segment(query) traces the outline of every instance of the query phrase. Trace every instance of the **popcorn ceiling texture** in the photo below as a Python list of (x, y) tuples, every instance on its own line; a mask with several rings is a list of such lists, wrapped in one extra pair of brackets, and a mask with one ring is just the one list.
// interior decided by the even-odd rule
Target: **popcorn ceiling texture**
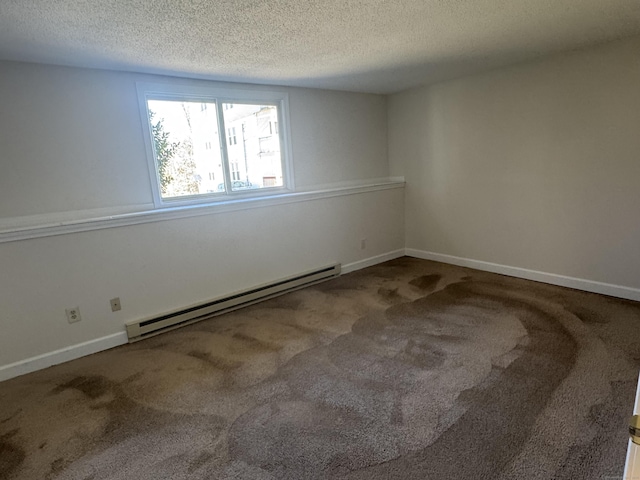
[(389, 93), (535, 57), (640, 33), (640, 3), (636, 0), (465, 0), (405, 0), (401, 1), (355, 0), (232, 0), (210, 1), (146, 0), (3, 0), (0, 4), (0, 59), (169, 74), (223, 80), (302, 86), (383, 93)]

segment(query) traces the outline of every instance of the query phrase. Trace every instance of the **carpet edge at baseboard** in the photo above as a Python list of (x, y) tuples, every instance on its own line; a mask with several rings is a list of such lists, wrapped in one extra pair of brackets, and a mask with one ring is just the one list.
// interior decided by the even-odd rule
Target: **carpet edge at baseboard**
[(640, 289), (567, 276), (488, 262), (467, 258), (410, 248), (405, 248), (405, 255), (412, 257), (440, 262), (520, 278), (595, 293), (629, 300), (640, 301)]
[(66, 347), (22, 360), (6, 365), (0, 367), (0, 382), (6, 380), (53, 366), (116, 347), (128, 343), (126, 332), (120, 332)]
[[(0, 382), (30, 373), (106, 350), (128, 343), (126, 331), (120, 332), (74, 345), (70, 345), (61, 349), (31, 357), (8, 364), (0, 366)], [(405, 255), (405, 249), (399, 249), (346, 264), (342, 268), (342, 273), (345, 274), (394, 259)]]
[[(640, 301), (640, 289), (555, 274), (450, 255), (410, 248), (396, 250), (343, 265), (341, 273), (346, 274), (400, 257), (407, 256), (439, 262), (546, 283), (554, 285), (636, 301)], [(0, 382), (19, 376), (36, 371), (122, 345), (127, 343), (126, 332), (122, 331), (117, 333), (35, 356), (6, 365), (0, 366)]]
[(341, 267), (342, 274), (346, 274), (365, 268), (372, 266), (391, 260), (405, 256), (405, 249), (400, 249), (371, 257), (358, 261), (345, 264)]

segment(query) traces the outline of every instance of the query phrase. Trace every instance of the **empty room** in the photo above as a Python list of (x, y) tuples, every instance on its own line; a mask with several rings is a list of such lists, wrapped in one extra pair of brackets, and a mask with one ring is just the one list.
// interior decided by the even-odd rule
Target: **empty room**
[(0, 10), (0, 480), (211, 479), (510, 479), (606, 480), (640, 478), (640, 417), (635, 417), (640, 357), (640, 3), (636, 0), (494, 0), (234, 1), (2, 0)]

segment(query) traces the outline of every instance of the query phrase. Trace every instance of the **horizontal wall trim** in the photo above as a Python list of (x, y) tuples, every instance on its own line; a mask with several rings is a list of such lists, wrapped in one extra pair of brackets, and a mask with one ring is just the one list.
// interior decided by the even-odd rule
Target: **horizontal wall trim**
[(415, 249), (407, 248), (404, 253), (408, 256), (451, 264), (530, 280), (596, 293), (631, 300), (640, 301), (640, 289), (566, 276), (488, 262), (461, 257)]
[(114, 334), (85, 342), (67, 347), (0, 367), (0, 381), (2, 381), (69, 361), (122, 345), (127, 344), (128, 340), (125, 330)]
[[(359, 182), (354, 182), (330, 185), (314, 189), (259, 197), (233, 198), (211, 203), (135, 211), (115, 210), (110, 213), (99, 216), (87, 215), (87, 211), (71, 212), (76, 218), (61, 218), (59, 214), (31, 216), (35, 220), (31, 225), (25, 217), (5, 219), (0, 222), (0, 243), (16, 241), (118, 227), (192, 217), (289, 204), (294, 203), (405, 187), (404, 178), (386, 178)], [(99, 212), (106, 212), (102, 208)]]

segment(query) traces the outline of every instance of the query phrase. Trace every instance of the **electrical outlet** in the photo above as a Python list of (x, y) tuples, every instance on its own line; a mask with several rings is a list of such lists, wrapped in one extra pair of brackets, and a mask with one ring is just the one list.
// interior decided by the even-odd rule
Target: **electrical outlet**
[(68, 322), (69, 323), (75, 323), (81, 321), (81, 317), (79, 309), (79, 307), (73, 307), (65, 309)]
[(112, 312), (120, 311), (121, 309), (121, 303), (119, 297), (118, 297), (111, 299), (110, 302)]
[(361, 242), (360, 247), (362, 250), (366, 249), (366, 239), (362, 239)]

